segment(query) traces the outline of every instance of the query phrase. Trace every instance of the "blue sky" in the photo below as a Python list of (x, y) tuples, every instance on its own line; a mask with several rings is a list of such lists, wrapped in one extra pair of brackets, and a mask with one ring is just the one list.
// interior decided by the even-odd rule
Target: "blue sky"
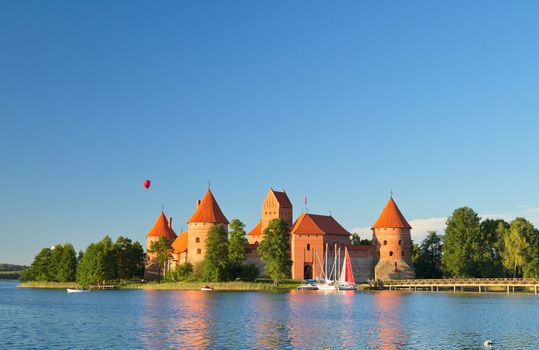
[[(331, 212), (346, 228), (368, 232), (393, 190), (397, 204), (416, 229), (413, 234), (419, 240), (427, 228), (443, 229), (443, 221), (456, 208), (467, 204), (483, 216), (509, 218), (524, 215), (539, 225), (538, 151), (539, 147), (539, 3), (535, 1), (376, 2), (260, 1), (209, 2), (201, 1), (126, 2), (6, 1), (0, 3), (0, 125), (0, 262), (29, 263), (41, 247), (70, 241), (79, 249), (107, 234), (143, 241), (161, 209), (174, 218), (174, 227), (178, 233), (206, 190), (208, 180), (227, 218), (240, 218), (250, 229), (259, 219), (261, 203), (269, 187), (286, 189), (294, 205), (295, 217), (301, 213), (304, 195), (309, 197), (309, 212), (324, 214)], [(152, 189), (144, 191), (142, 181), (152, 179)]]

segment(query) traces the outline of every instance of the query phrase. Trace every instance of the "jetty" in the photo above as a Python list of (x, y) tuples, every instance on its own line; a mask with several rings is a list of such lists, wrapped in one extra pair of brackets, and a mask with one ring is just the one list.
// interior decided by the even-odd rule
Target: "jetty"
[(440, 291), (451, 292), (476, 292), (480, 293), (489, 292), (504, 292), (508, 293), (523, 292), (538, 294), (539, 284), (539, 278), (530, 278), (526, 279), (520, 278), (471, 278), (469, 279), (419, 279), (397, 280), (390, 280), (382, 281), (381, 288), (391, 290), (426, 291), (436, 292)]

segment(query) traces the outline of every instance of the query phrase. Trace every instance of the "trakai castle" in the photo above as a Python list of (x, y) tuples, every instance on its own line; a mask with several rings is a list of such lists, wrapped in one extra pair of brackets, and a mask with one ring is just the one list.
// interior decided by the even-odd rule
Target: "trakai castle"
[[(250, 251), (247, 256), (247, 263), (255, 263), (263, 272), (263, 265), (256, 251), (257, 246), (264, 236), (264, 230), (271, 220), (278, 218), (289, 224), (290, 232), (291, 258), (293, 262), (291, 274), (292, 278), (299, 280), (315, 278), (321, 275), (325, 257), (328, 256), (328, 265), (332, 263), (336, 249), (347, 247), (352, 262), (355, 280), (359, 282), (369, 279), (378, 279), (385, 280), (414, 278), (415, 274), (411, 263), (412, 245), (410, 227), (391, 196), (377, 220), (372, 226), (372, 243), (368, 245), (352, 245), (350, 239), (351, 233), (341, 226), (334, 217), (304, 212), (293, 222), (293, 206), (285, 191), (276, 191), (270, 188), (262, 204), (260, 221), (247, 235)], [(176, 234), (172, 227), (172, 219), (168, 219), (162, 211), (154, 225), (147, 234), (147, 250), (158, 237), (167, 237), (172, 243), (173, 259), (168, 266), (186, 263), (196, 264), (204, 259), (208, 231), (213, 225), (222, 224), (227, 230), (229, 222), (223, 213), (211, 191), (209, 189), (202, 199), (197, 201), (195, 212), (187, 222), (187, 231)], [(155, 257), (148, 253), (146, 279), (156, 278)]]

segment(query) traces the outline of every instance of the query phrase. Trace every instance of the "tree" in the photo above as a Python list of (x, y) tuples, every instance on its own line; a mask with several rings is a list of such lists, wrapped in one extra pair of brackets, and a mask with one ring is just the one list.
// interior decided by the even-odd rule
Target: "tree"
[(121, 236), (120, 235), (114, 244), (113, 248), (116, 260), (117, 268), (117, 277), (120, 279), (139, 278), (143, 276), (144, 260), (143, 249), (139, 242), (132, 243), (131, 239)]
[(78, 283), (84, 286), (99, 283), (102, 281), (115, 279), (117, 275), (117, 266), (113, 248), (112, 241), (107, 235), (99, 242), (90, 244), (87, 248), (82, 257), (77, 268), (76, 279)]
[(414, 252), (413, 260), (417, 278), (439, 278), (443, 276), (442, 267), (442, 238), (437, 235), (435, 231), (428, 231), (428, 235), (422, 242), (420, 246), (414, 245)]
[(47, 248), (43, 248), (35, 257), (30, 267), (21, 277), (22, 280), (27, 281), (51, 281), (50, 267), (51, 253), (51, 249)]
[(351, 236), (350, 238), (352, 246), (353, 245), (359, 245), (361, 244), (361, 240), (360, 237), (358, 233), (354, 232)]
[(216, 282), (227, 280), (229, 269), (229, 245), (226, 228), (221, 224), (217, 224), (209, 229), (206, 241), (206, 251), (203, 264), (203, 278), (205, 281)]
[(158, 267), (158, 278), (160, 282), (162, 272), (162, 268), (172, 257), (172, 251), (171, 242), (165, 237), (159, 237), (156, 241), (152, 242), (149, 250), (148, 248), (148, 253), (156, 255), (156, 260)]
[(289, 232), (287, 223), (280, 219), (273, 219), (264, 230), (264, 236), (257, 250), (260, 255), (261, 260), (265, 263), (265, 272), (272, 278), (274, 284), (278, 284), (282, 280), (290, 276), (292, 262), (290, 254)]
[(75, 281), (76, 276), (77, 260), (76, 253), (74, 247), (69, 243), (63, 244), (65, 245), (58, 244), (54, 246), (54, 249), (51, 249), (50, 262), (49, 271), (50, 269), (50, 280), (58, 282), (71, 282)]
[(509, 228), (509, 224), (505, 221), (501, 219), (487, 219), (481, 222), (481, 239), (483, 242), (482, 250), (485, 258), (485, 262), (483, 266), (484, 274), (483, 272), (483, 277), (504, 277), (505, 275), (501, 256), (504, 245), (503, 240), (505, 229)]
[(503, 235), (504, 249), (502, 253), (502, 258), (503, 266), (510, 272), (513, 277), (526, 277), (537, 276), (537, 261), (539, 258), (537, 244), (538, 244), (537, 233), (532, 224), (524, 218), (517, 218), (511, 222), (509, 227)]
[(471, 208), (463, 207), (455, 210), (451, 216), (447, 219), (447, 225), (443, 241), (444, 253), (443, 251), (442, 261), (444, 268), (450, 275), (457, 277), (480, 277), (479, 269), (483, 262), (481, 254), (481, 247), (483, 243), (481, 237), (480, 218)]
[(228, 241), (229, 245), (228, 254), (229, 261), (231, 265), (231, 275), (232, 279), (235, 279), (241, 275), (241, 269), (246, 257), (248, 241), (246, 237), (246, 233), (244, 229), (245, 225), (238, 219), (233, 219), (230, 224), (229, 240)]

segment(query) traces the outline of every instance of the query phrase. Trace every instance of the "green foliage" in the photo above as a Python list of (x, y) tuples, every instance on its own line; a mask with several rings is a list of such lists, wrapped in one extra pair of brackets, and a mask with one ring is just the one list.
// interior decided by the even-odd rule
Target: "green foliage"
[(372, 243), (371, 240), (367, 239), (361, 239), (358, 233), (352, 233), (351, 238), (351, 244), (354, 245), (369, 245)]
[(156, 261), (158, 265), (158, 275), (160, 280), (162, 268), (172, 257), (172, 251), (171, 242), (167, 238), (163, 237), (159, 237), (159, 239), (151, 244), (150, 249), (148, 249), (148, 253), (155, 254), (156, 256)]
[(99, 242), (90, 244), (83, 255), (78, 265), (76, 275), (76, 281), (81, 285), (86, 286), (103, 282), (107, 280), (112, 280), (116, 278), (117, 274), (117, 265), (111, 238), (107, 236)]
[(30, 267), (27, 271), (21, 275), (21, 281), (48, 281), (52, 279), (50, 265), (51, 267), (51, 249), (47, 248), (43, 248), (35, 257)]
[(193, 265), (189, 263), (186, 263), (178, 265), (173, 269), (169, 270), (165, 275), (165, 282), (177, 282), (190, 281), (195, 280), (193, 274)]
[(54, 249), (51, 249), (50, 260), (48, 268), (49, 268), (49, 281), (58, 282), (71, 282), (75, 281), (76, 275), (77, 261), (75, 249), (69, 242), (64, 245), (59, 244), (54, 246)]
[(539, 273), (539, 253), (537, 232), (529, 221), (523, 218), (517, 218), (510, 223), (509, 229), (505, 229), (503, 236), (504, 249), (502, 253), (502, 259), (503, 265), (513, 277), (536, 277)]
[(490, 243), (484, 241), (481, 229), (479, 216), (471, 208), (463, 207), (455, 210), (452, 215), (447, 221), (447, 225), (443, 241), (444, 253), (443, 251), (442, 261), (444, 269), (450, 276), (462, 278), (475, 277), (488, 277), (488, 265), (492, 263), (492, 247)]
[(122, 280), (133, 278), (142, 278), (144, 273), (144, 254), (143, 249), (139, 242), (132, 243), (131, 239), (121, 236), (116, 241), (113, 246), (114, 253), (116, 258), (117, 270), (117, 277)]
[(235, 279), (240, 277), (241, 273), (242, 265), (246, 258), (248, 241), (246, 237), (246, 233), (244, 229), (245, 225), (238, 219), (233, 219), (230, 225), (228, 255), (229, 261), (231, 265), (230, 268), (230, 275), (231, 279)]
[(440, 278), (443, 276), (442, 267), (442, 238), (437, 235), (435, 231), (428, 231), (428, 235), (422, 242), (420, 246), (414, 245), (412, 260), (413, 261), (416, 274), (416, 278)]
[(265, 270), (268, 275), (273, 280), (274, 284), (278, 284), (282, 280), (290, 277), (292, 263), (290, 253), (289, 235), (288, 226), (285, 221), (278, 219), (272, 219), (264, 231), (264, 237), (257, 250), (261, 259), (265, 265)]
[(227, 280), (230, 266), (229, 265), (229, 245), (227, 232), (225, 228), (221, 223), (210, 228), (206, 240), (206, 251), (203, 264), (203, 281), (218, 282)]
[(239, 278), (243, 281), (245, 281), (254, 282), (258, 277), (260, 273), (259, 269), (258, 268), (255, 264), (242, 264), (240, 268)]
[(0, 263), (0, 272), (18, 272), (26, 270), (30, 267), (29, 266), (23, 265), (8, 264), (4, 263)]

